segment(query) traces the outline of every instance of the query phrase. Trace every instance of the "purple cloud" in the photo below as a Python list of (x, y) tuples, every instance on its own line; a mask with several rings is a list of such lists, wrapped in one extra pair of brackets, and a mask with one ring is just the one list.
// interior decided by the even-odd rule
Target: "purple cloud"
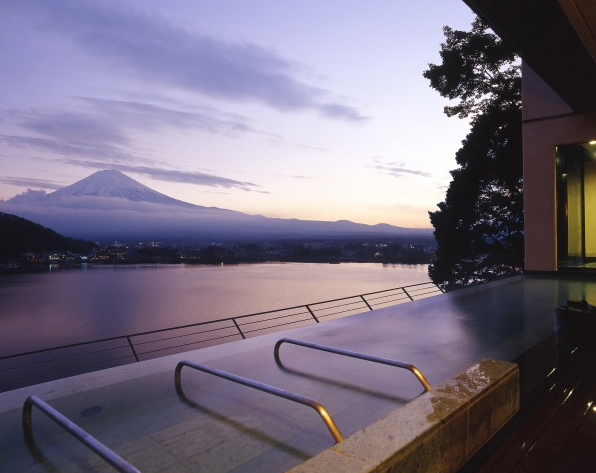
[[(29, 187), (47, 189), (58, 189), (64, 186), (51, 180), (26, 178), (12, 177), (9, 176), (4, 178), (0, 178), (0, 182), (10, 185), (18, 186), (23, 187)], [(43, 191), (33, 191), (29, 189), (30, 192), (45, 192)]]
[(424, 177), (431, 177), (433, 174), (426, 172), (408, 168), (404, 166), (405, 163), (401, 162), (397, 162), (383, 163), (376, 159), (372, 161), (375, 163), (372, 167), (385, 174), (395, 177), (400, 178), (409, 175)]
[(366, 118), (355, 108), (334, 100), (331, 92), (298, 79), (297, 66), (274, 51), (253, 43), (224, 41), (202, 33), (178, 27), (157, 14), (150, 14), (112, 3), (81, 0), (29, 0), (11, 5), (12, 10), (37, 19), (40, 28), (70, 41), (81, 49), (145, 81), (229, 100), (247, 100), (259, 102), (280, 110), (312, 109), (327, 117), (350, 121), (361, 121)]
[[(1, 135), (0, 139), (16, 147), (34, 149), (60, 156), (60, 158), (53, 158), (58, 162), (97, 170), (108, 169), (116, 169), (120, 171), (145, 175), (157, 180), (192, 184), (201, 186), (227, 188), (238, 188), (242, 190), (266, 193), (257, 184), (205, 173), (191, 171), (173, 170), (159, 167), (160, 163), (154, 160), (138, 158), (127, 152), (106, 146), (102, 147), (90, 147), (67, 143), (51, 139), (41, 138)], [(25, 179), (18, 181), (19, 178), (5, 178), (10, 180), (12, 184), (28, 185)], [(39, 185), (45, 188), (59, 188), (60, 186)], [(129, 164), (133, 160), (138, 164)], [(142, 165), (143, 161), (150, 165)]]
[(261, 133), (247, 125), (247, 119), (235, 114), (226, 113), (212, 107), (195, 106), (190, 110), (181, 110), (177, 108), (160, 106), (143, 102), (94, 98), (90, 97), (75, 97), (78, 101), (93, 108), (94, 114), (98, 114), (110, 121), (117, 120), (121, 126), (146, 130), (159, 130), (165, 127), (185, 128), (213, 133), (231, 134), (238, 133)]
[(97, 143), (109, 143), (113, 145), (126, 145), (130, 144), (128, 139), (118, 126), (113, 126), (110, 122), (89, 114), (76, 112), (51, 112), (35, 110), (19, 111), (13, 110), (8, 113), (14, 121), (27, 130), (49, 137), (53, 140), (78, 145), (93, 145)]
[(259, 186), (253, 183), (245, 181), (239, 181), (219, 176), (198, 172), (193, 172), (177, 170), (153, 168), (133, 165), (117, 165), (112, 167), (120, 171), (141, 174), (157, 180), (181, 183), (185, 183), (205, 186), (227, 188), (239, 188), (247, 191), (256, 190)]

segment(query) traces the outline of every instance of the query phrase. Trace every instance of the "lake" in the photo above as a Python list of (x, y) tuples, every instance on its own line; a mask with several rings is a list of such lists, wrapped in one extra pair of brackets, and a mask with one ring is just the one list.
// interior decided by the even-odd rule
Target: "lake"
[(361, 263), (323, 264), (319, 263), (269, 263), (265, 264), (220, 266), (154, 265), (90, 266), (82, 269), (52, 270), (44, 273), (0, 274), (0, 356), (56, 346), (242, 315), (372, 292), (429, 281), (427, 265)]

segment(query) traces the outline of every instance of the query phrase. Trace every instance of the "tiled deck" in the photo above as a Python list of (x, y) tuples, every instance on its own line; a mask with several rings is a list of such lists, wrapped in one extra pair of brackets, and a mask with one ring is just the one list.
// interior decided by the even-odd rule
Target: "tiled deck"
[[(174, 368), (179, 360), (186, 359), (205, 364), (316, 399), (327, 408), (346, 437), (396, 410), (424, 392), (415, 377), (407, 371), (292, 346), (281, 347), (285, 369), (274, 364), (273, 346), (280, 337), (286, 336), (416, 364), (434, 387), (484, 358), (512, 361), (553, 334), (555, 306), (571, 300), (587, 299), (596, 303), (596, 281), (585, 278), (560, 279), (529, 276), (515, 278), (316, 325), (84, 375), (0, 394), (0, 472), (110, 471), (110, 467), (65, 433), (39, 412), (33, 412), (33, 428), (37, 445), (45, 456), (44, 462), (36, 462), (24, 446), (20, 425), (21, 405), (27, 396), (35, 393), (144, 472), (234, 471), (241, 472), (282, 472), (331, 447), (334, 441), (314, 410), (200, 372), (184, 371), (182, 382), (186, 400), (179, 398), (174, 387)], [(539, 385), (557, 362), (554, 343), (547, 343), (539, 356), (525, 358), (521, 367), (525, 393)]]

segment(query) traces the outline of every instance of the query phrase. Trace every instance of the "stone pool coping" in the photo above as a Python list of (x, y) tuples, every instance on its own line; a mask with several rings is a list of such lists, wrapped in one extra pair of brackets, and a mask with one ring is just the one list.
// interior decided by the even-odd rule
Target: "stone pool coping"
[(431, 391), (424, 394), (339, 443), (291, 469), (287, 473), (341, 472), (346, 473), (379, 473), (406, 472), (443, 473), (454, 472), (468, 460), (520, 410), (520, 380), (518, 364), (490, 359), (484, 359)]

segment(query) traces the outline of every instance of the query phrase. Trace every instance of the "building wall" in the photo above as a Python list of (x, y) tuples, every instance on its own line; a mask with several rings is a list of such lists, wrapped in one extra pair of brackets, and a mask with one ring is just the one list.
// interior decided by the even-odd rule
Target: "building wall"
[(596, 111), (582, 114), (574, 114), (571, 108), (527, 65), (522, 64), (523, 115), (524, 195), (525, 229), (525, 269), (529, 271), (557, 271), (556, 192), (556, 170), (555, 149), (557, 145), (585, 142), (596, 139)]

